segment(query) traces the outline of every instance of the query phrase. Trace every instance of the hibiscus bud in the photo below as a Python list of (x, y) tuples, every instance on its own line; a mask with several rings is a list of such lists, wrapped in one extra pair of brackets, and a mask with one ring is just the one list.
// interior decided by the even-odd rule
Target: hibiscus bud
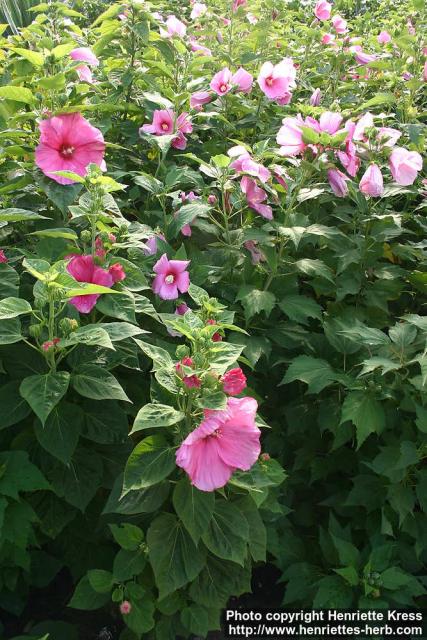
[(69, 318), (64, 318), (60, 320), (59, 325), (60, 330), (64, 338), (68, 336), (78, 328), (78, 324), (77, 320)]
[(193, 374), (193, 375), (184, 377), (183, 380), (184, 385), (188, 388), (200, 388), (201, 384), (201, 380), (200, 379), (197, 375)]
[(223, 37), (221, 33), (221, 32), (218, 31), (216, 37), (218, 43), (221, 44), (223, 43)]
[(184, 377), (184, 373), (183, 366), (188, 367), (192, 367), (194, 363), (193, 362), (192, 358), (188, 356), (184, 356), (180, 361), (175, 364), (175, 368), (176, 372), (180, 377)]
[(43, 329), (43, 325), (41, 323), (39, 324), (34, 324), (29, 326), (29, 333), (32, 337), (36, 338), (40, 337), (41, 334)]
[(264, 462), (266, 462), (270, 460), (270, 455), (267, 453), (262, 453), (260, 457), (260, 459)]
[(189, 355), (189, 348), (185, 345), (179, 345), (176, 350), (176, 357), (180, 360), (184, 358)]
[(240, 394), (246, 387), (247, 380), (241, 368), (240, 367), (229, 370), (220, 378), (223, 384), (223, 389), (226, 394), (231, 396), (235, 396)]
[(91, 232), (88, 230), (83, 230), (80, 235), (80, 238), (83, 243), (87, 244), (91, 242)]
[(123, 615), (127, 615), (131, 612), (132, 608), (130, 601), (124, 600), (120, 605), (120, 611), (122, 614)]
[(208, 197), (208, 203), (212, 205), (214, 205), (217, 201), (217, 199), (215, 195), (214, 194), (210, 194)]
[(50, 350), (55, 348), (56, 346), (60, 341), (60, 339), (58, 338), (53, 338), (53, 340), (49, 341), (45, 341), (42, 345), (42, 349), (46, 352), (50, 351)]
[(222, 341), (222, 336), (217, 332), (212, 336), (212, 340), (213, 342), (217, 342)]
[(309, 101), (311, 106), (318, 106), (320, 105), (321, 97), (321, 93), (319, 88), (317, 88), (312, 94)]
[(116, 243), (117, 239), (115, 235), (113, 233), (109, 233), (108, 236), (108, 241), (112, 244)]
[(8, 259), (3, 250), (0, 250), (0, 263), (7, 263), (8, 261)]
[(109, 267), (109, 272), (113, 279), (114, 284), (115, 283), (120, 282), (126, 278), (126, 274), (121, 264), (119, 263), (115, 263)]

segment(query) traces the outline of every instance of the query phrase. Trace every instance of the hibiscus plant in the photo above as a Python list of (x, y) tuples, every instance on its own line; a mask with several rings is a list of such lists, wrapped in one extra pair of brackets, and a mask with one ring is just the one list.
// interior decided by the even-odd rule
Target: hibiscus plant
[(424, 3), (420, 0), (368, 0), (364, 3), (233, 0), (214, 2), (49, 0), (29, 8), (29, 25), (2, 24), (0, 88), (0, 469), (0, 636), (83, 639), (97, 614), (120, 640), (202, 637), (220, 628), (221, 611), (231, 599), (265, 587), (260, 569), (267, 562), (267, 581), (274, 581), (274, 604), (302, 608), (402, 608), (425, 603), (427, 504), (426, 320), (425, 180), (427, 50)]

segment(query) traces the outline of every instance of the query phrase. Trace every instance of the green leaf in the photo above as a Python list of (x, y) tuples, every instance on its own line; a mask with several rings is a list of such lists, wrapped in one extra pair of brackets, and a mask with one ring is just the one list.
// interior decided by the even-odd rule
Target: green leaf
[(247, 544), (249, 540), (249, 528), (248, 523), (243, 515), (235, 505), (223, 500), (216, 500), (215, 509), (209, 524), (208, 528), (202, 536), (202, 540), (211, 553), (226, 560), (231, 560), (243, 566), (245, 560), (247, 556)]
[(106, 331), (110, 338), (111, 342), (116, 342), (121, 341), (139, 334), (145, 333), (145, 330), (139, 328), (139, 327), (127, 322), (110, 322), (108, 323), (98, 323), (97, 327), (101, 328)]
[(23, 87), (9, 85), (5, 85), (0, 87), (0, 98), (28, 104), (34, 103), (34, 96), (30, 89)]
[(49, 415), (54, 408), (60, 401), (67, 391), (70, 379), (70, 374), (64, 370), (59, 372), (53, 372), (43, 375), (35, 375), (25, 378), (20, 385), (20, 394), (28, 403), (43, 425), (44, 425)]
[(81, 434), (88, 439), (101, 444), (117, 444), (126, 442), (128, 438), (128, 422), (127, 415), (116, 401), (105, 400), (101, 402), (84, 401), (82, 406), (84, 413), (85, 423)]
[(50, 490), (51, 488), (49, 484), (38, 468), (29, 460), (27, 451), (9, 451), (7, 452), (0, 452), (0, 495), (7, 496), (15, 500), (19, 500), (19, 493), (41, 490)]
[(336, 375), (329, 363), (323, 359), (315, 358), (311, 356), (302, 355), (295, 358), (290, 364), (281, 384), (286, 384), (298, 380), (305, 382), (308, 386), (308, 393), (318, 393), (326, 387), (333, 383), (336, 379)]
[(338, 576), (327, 576), (318, 581), (317, 585), (318, 589), (313, 602), (313, 607), (315, 608), (334, 608), (332, 609), (350, 608), (353, 600), (353, 592), (349, 585)]
[(132, 598), (132, 608), (130, 613), (126, 615), (125, 621), (128, 628), (135, 632), (139, 638), (141, 634), (149, 632), (154, 626), (155, 622), (153, 616), (155, 609), (154, 603), (146, 595), (140, 600), (136, 600)]
[(39, 420), (35, 420), (34, 429), (36, 437), (41, 446), (52, 455), (64, 464), (69, 463), (77, 446), (83, 423), (84, 415), (79, 406), (62, 401), (51, 412), (44, 425)]
[(111, 590), (114, 584), (114, 580), (113, 576), (109, 571), (98, 569), (94, 569), (88, 571), (87, 575), (90, 585), (94, 591), (101, 594), (110, 593)]
[(131, 402), (115, 377), (110, 373), (104, 369), (95, 365), (87, 364), (80, 367), (74, 371), (71, 379), (73, 387), (82, 396), (96, 400), (105, 400), (116, 399)]
[(348, 394), (343, 403), (341, 417), (341, 424), (347, 421), (351, 421), (356, 427), (358, 445), (358, 449), (370, 434), (375, 433), (381, 433), (385, 426), (385, 414), (382, 405), (374, 398), (370, 394), (359, 391), (353, 391)]
[(306, 126), (301, 126), (300, 128), (302, 132), (302, 138), (304, 143), (307, 144), (317, 144), (319, 141), (319, 133), (310, 127)]
[(154, 194), (161, 193), (163, 189), (163, 184), (158, 180), (152, 176), (146, 173), (142, 173), (134, 178), (134, 182), (141, 187), (147, 191)]
[(171, 239), (175, 238), (180, 230), (186, 225), (189, 224), (198, 217), (206, 217), (211, 207), (204, 203), (192, 202), (192, 203), (181, 206), (177, 214), (173, 219), (170, 224), (167, 231), (167, 237)]
[(123, 523), (119, 525), (110, 524), (109, 526), (115, 540), (124, 549), (130, 551), (134, 551), (138, 549), (144, 538), (142, 530), (138, 526), (127, 523)]
[(157, 586), (159, 590), (159, 599), (162, 599), (195, 579), (205, 565), (205, 552), (201, 549), (197, 548), (186, 530), (173, 514), (164, 514), (155, 519), (151, 524), (147, 534), (147, 540), (149, 551), (149, 557), (154, 573)]
[(91, 587), (88, 576), (86, 574), (80, 581), (77, 586), (71, 599), (68, 604), (69, 607), (77, 609), (88, 610), (95, 610), (104, 606), (110, 599), (109, 593), (98, 593)]
[(18, 423), (25, 418), (31, 413), (31, 409), (26, 401), (21, 396), (19, 392), (20, 381), (12, 381), (0, 386), (0, 405), (1, 409), (0, 414), (0, 429), (3, 429)]
[(359, 583), (359, 577), (356, 569), (352, 566), (349, 567), (334, 569), (334, 572), (341, 576), (350, 586), (357, 586)]
[(116, 513), (128, 515), (135, 515), (143, 513), (151, 513), (157, 510), (163, 504), (169, 493), (169, 483), (165, 481), (144, 489), (135, 491), (130, 491), (121, 497), (123, 482), (123, 474), (119, 474), (106, 504), (103, 513)]
[(255, 315), (262, 312), (268, 317), (275, 306), (276, 298), (271, 292), (254, 289), (251, 286), (245, 285), (239, 289), (239, 291), (236, 300), (241, 302), (245, 312), (246, 319), (249, 320)]
[(173, 448), (169, 447), (161, 437), (157, 436), (150, 436), (141, 441), (133, 450), (126, 464), (124, 476), (123, 493), (133, 490), (143, 489), (164, 480), (175, 468), (175, 452)]
[(114, 347), (107, 331), (98, 325), (89, 325), (80, 327), (69, 335), (69, 337), (61, 339), (60, 346), (63, 348), (78, 344), (89, 346), (99, 346), (108, 349), (114, 349)]
[(210, 629), (208, 612), (202, 605), (193, 604), (181, 610), (180, 620), (189, 633), (205, 638)]
[(190, 595), (193, 600), (209, 608), (212, 607), (225, 608), (231, 593), (235, 596), (251, 592), (251, 573), (249, 563), (245, 567), (241, 567), (233, 562), (227, 561), (208, 555), (206, 566), (196, 579), (190, 586)]
[(318, 259), (309, 259), (307, 258), (299, 260), (294, 263), (295, 268), (300, 272), (313, 277), (322, 277), (332, 283), (335, 284), (334, 276), (332, 270), (322, 261)]
[(51, 475), (51, 481), (58, 496), (62, 497), (70, 504), (74, 506), (83, 512), (92, 499), (100, 488), (103, 474), (103, 467), (100, 455), (95, 455), (90, 449), (78, 448), (75, 452), (71, 461), (66, 467), (58, 462)]
[(34, 66), (42, 66), (44, 63), (44, 58), (43, 54), (29, 49), (23, 48), (15, 48), (11, 50), (24, 58)]
[(115, 291), (116, 295), (101, 297), (97, 302), (97, 308), (99, 312), (107, 316), (119, 319), (133, 324), (137, 324), (135, 314), (135, 302), (133, 296), (130, 294)]
[(138, 339), (134, 339), (136, 343), (139, 347), (149, 358), (153, 360), (153, 371), (159, 369), (168, 368), (173, 369), (174, 365), (173, 361), (170, 355), (166, 350), (146, 342), (144, 342)]
[(7, 209), (0, 210), (0, 222), (6, 222), (10, 223), (17, 222), (25, 222), (34, 220), (47, 219), (46, 217), (34, 212), (27, 210), (16, 208), (11, 208)]
[(0, 345), (13, 344), (22, 340), (21, 329), (21, 324), (19, 319), (12, 319), (0, 321)]
[(32, 312), (31, 306), (26, 300), (18, 298), (13, 297), (9, 297), (0, 301), (0, 320), (18, 317), (18, 316)]
[(159, 404), (148, 404), (138, 411), (131, 433), (131, 434), (146, 429), (170, 426), (179, 422), (185, 417), (183, 413), (167, 405)]
[(199, 490), (191, 484), (187, 478), (182, 478), (175, 486), (173, 494), (173, 505), (177, 514), (196, 545), (202, 535), (206, 530), (212, 517), (215, 504), (215, 492), (204, 492)]
[(116, 581), (121, 582), (132, 579), (135, 576), (139, 575), (143, 570), (147, 561), (146, 552), (139, 548), (137, 551), (131, 551), (124, 549), (120, 549), (114, 560), (113, 567), (113, 574)]
[(67, 240), (78, 241), (78, 236), (76, 232), (70, 229), (64, 228), (48, 228), (50, 229), (39, 230), (32, 232), (28, 235), (34, 235), (38, 237), (55, 238), (62, 238)]
[(257, 506), (254, 501), (250, 496), (246, 496), (238, 500), (237, 505), (247, 521), (249, 526), (249, 550), (252, 557), (255, 562), (266, 562), (267, 544), (267, 531)]
[(303, 324), (308, 324), (307, 319), (310, 318), (315, 318), (321, 320), (322, 316), (322, 309), (313, 299), (305, 296), (295, 295), (288, 295), (279, 302), (279, 306), (281, 309), (290, 319)]

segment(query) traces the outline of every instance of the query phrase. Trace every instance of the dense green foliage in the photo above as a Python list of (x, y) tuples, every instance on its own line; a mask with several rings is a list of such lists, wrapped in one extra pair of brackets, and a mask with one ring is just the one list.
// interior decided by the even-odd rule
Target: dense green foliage
[[(171, 2), (81, 2), (47, 2), (29, 9), (33, 23), (14, 33), (26, 20), (3, 9), (5, 23), (1, 45), (0, 106), (0, 250), (0, 358), (0, 606), (9, 633), (36, 619), (30, 638), (57, 637), (59, 620), (70, 620), (70, 611), (103, 609), (124, 624), (120, 639), (203, 636), (219, 627), (220, 613), (230, 597), (251, 591), (252, 566), (268, 561), (280, 569), (285, 587), (284, 604), (294, 607), (406, 607), (425, 603), (427, 544), (427, 321), (424, 313), (427, 284), (425, 237), (426, 187), (421, 169), (410, 185), (396, 184), (389, 170), (390, 149), (377, 142), (380, 126), (400, 131), (399, 146), (424, 155), (426, 143), (425, 7), (423, 1), (354, 3), (337, 0), (333, 10), (348, 19), (349, 34), (336, 36), (337, 46), (322, 45), (321, 36), (333, 27), (314, 20), (313, 5), (255, 0), (234, 11), (229, 0), (207, 4), (207, 13), (191, 20), (191, 5)], [(204, 409), (223, 410), (228, 400), (218, 381), (230, 367), (241, 365), (249, 381), (245, 394), (258, 400), (263, 453), (250, 471), (236, 471), (225, 486), (214, 492), (198, 491), (175, 463), (175, 451), (187, 434), (201, 422)], [(34, 161), (41, 119), (79, 112), (106, 138), (106, 173), (91, 163), (86, 177), (61, 173), (75, 184), (63, 185), (43, 174)], [(362, 169), (348, 180), (341, 198), (328, 183), (328, 171), (337, 167), (347, 134), (303, 128), (304, 153), (283, 157), (275, 139), (285, 117), (319, 118), (326, 111), (342, 114), (343, 122), (374, 116), (358, 151)], [(160, 299), (151, 289), (154, 265), (162, 253), (175, 260), (189, 260), (190, 289), (178, 299), (192, 310), (177, 316), (175, 302)], [(259, 215), (239, 185), (240, 172), (232, 167), (228, 151), (239, 144), (272, 173), (262, 186), (273, 217)], [(296, 85), (288, 105), (269, 101), (255, 81), (264, 62), (279, 63), (286, 56), (296, 64)], [(212, 77), (227, 65), (233, 73), (241, 66), (255, 77), (252, 91), (214, 95), (200, 110), (189, 107), (192, 93), (208, 90)], [(67, 268), (69, 256), (90, 253), (105, 269), (120, 265), (127, 276), (110, 286), (76, 281)], [(154, 135), (140, 130), (161, 109), (190, 113), (192, 124), (184, 147), (174, 148), (175, 135)], [(62, 579), (72, 587), (54, 615), (31, 611), (31, 600), (41, 588), (49, 594)], [(76, 47), (90, 47), (101, 63), (92, 69), (94, 83), (80, 80), (70, 53)], [(360, 177), (372, 162), (381, 167), (385, 185), (380, 197), (366, 196), (359, 188)], [(159, 35), (159, 16), (174, 14), (187, 24), (187, 36), (169, 38)], [(80, 313), (68, 300), (84, 295), (101, 295), (90, 313)], [(356, 66), (351, 44), (375, 55), (368, 65)], [(60, 628), (63, 639), (83, 637), (77, 623)], [(203, 384), (187, 387), (182, 374), (198, 376)], [(191, 51), (191, 36), (213, 53)], [(393, 36), (384, 47), (376, 38), (382, 28)], [(156, 235), (158, 254), (147, 251), (147, 241)], [(184, 358), (192, 359), (191, 370), (176, 368)], [(131, 603), (131, 612), (118, 612), (124, 601)], [(309, 98), (319, 88), (321, 105)]]

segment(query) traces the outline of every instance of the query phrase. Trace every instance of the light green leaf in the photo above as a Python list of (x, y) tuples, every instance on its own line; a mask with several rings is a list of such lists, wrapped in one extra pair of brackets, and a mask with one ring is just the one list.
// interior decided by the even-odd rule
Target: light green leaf
[(115, 377), (110, 373), (104, 369), (95, 365), (87, 364), (80, 367), (74, 371), (71, 379), (73, 387), (82, 396), (96, 400), (108, 400), (115, 399), (130, 402), (130, 401), (123, 389)]
[(311, 356), (301, 355), (294, 359), (289, 366), (281, 384), (286, 384), (298, 380), (305, 382), (308, 386), (308, 393), (317, 393), (334, 382), (337, 376), (327, 361), (319, 358), (315, 358)]
[(25, 378), (20, 385), (20, 394), (28, 403), (40, 420), (44, 426), (49, 415), (54, 408), (60, 401), (67, 391), (70, 379), (70, 375), (67, 371), (49, 372), (44, 375), (35, 375)]
[(9, 85), (5, 85), (0, 87), (0, 98), (28, 104), (34, 103), (34, 96), (30, 89), (23, 87)]
[(148, 404), (138, 411), (131, 433), (131, 434), (146, 429), (170, 426), (180, 421), (185, 417), (183, 413), (167, 405), (159, 404)]
[(150, 436), (141, 441), (133, 450), (128, 460), (125, 468), (123, 488), (123, 495), (132, 490), (143, 489), (164, 480), (176, 468), (174, 449), (168, 446), (164, 439), (157, 435)]

